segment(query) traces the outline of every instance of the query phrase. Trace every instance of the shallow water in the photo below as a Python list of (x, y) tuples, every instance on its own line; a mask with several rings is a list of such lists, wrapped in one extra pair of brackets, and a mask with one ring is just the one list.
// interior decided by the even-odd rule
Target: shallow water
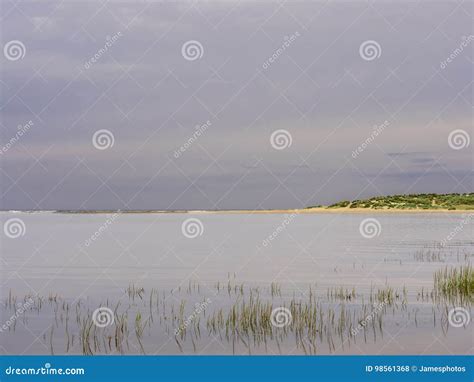
[[(327, 317), (332, 309), (338, 319), (341, 309), (347, 309), (349, 316), (363, 318), (362, 305), (371, 306), (364, 314), (370, 313), (378, 306), (369, 300), (371, 292), (391, 286), (401, 297), (374, 314), (379, 325), (378, 316), (384, 316), (380, 331), (372, 324), (351, 338), (347, 327), (332, 339), (325, 335), (314, 344), (316, 353), (383, 354), (410, 353), (414, 354), (467, 353), (473, 347), (472, 323), (456, 329), (447, 323), (447, 309), (456, 305), (420, 297), (433, 290), (433, 273), (447, 266), (458, 266), (469, 263), (474, 253), (474, 221), (461, 214), (392, 214), (308, 214), (292, 216), (269, 214), (115, 214), (4, 213), (0, 214), (2, 226), (10, 219), (17, 218), (24, 223), (24, 235), (16, 238), (1, 236), (1, 321), (6, 322), (24, 302), (24, 296), (43, 296), (41, 308), (30, 306), (0, 333), (2, 352), (12, 354), (83, 353), (80, 327), (96, 308), (107, 305), (118, 314), (127, 314), (129, 333), (121, 350), (126, 354), (144, 353), (149, 354), (249, 354), (303, 354), (311, 346), (302, 347), (291, 327), (276, 329), (262, 341), (225, 335), (225, 329), (212, 333), (206, 323), (220, 309), (226, 316), (232, 304), (248, 301), (251, 288), (258, 288), (259, 299), (273, 307), (289, 306), (291, 300), (305, 305), (312, 293), (319, 310)], [(176, 342), (174, 332), (179, 324), (179, 306), (184, 302), (182, 317), (189, 317), (196, 309), (195, 303), (211, 299), (205, 310), (194, 315), (184, 337)], [(118, 349), (107, 344), (117, 322), (97, 332), (99, 345), (92, 346), (94, 354), (117, 353)], [(199, 219), (202, 225), (201, 235), (190, 239), (183, 234), (182, 223), (191, 218)], [(379, 235), (367, 239), (360, 232), (361, 222), (369, 218), (377, 218)], [(328, 289), (341, 287), (355, 293), (349, 301), (328, 297)], [(145, 288), (139, 296), (125, 291), (132, 284), (137, 288)], [(272, 294), (270, 286), (275, 282), (279, 291)], [(141, 317), (137, 327), (144, 332), (136, 333), (138, 311)], [(470, 312), (470, 303), (461, 305)], [(17, 298), (13, 307), (11, 295)]]

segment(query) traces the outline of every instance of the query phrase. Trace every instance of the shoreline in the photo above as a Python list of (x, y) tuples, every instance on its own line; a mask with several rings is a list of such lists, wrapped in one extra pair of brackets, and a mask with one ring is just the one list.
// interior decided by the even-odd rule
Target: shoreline
[[(361, 208), (335, 208), (315, 207), (317, 208), (295, 209), (269, 210), (239, 210), (217, 211), (204, 211), (205, 214), (210, 213), (223, 214), (221, 213), (230, 214), (332, 214), (336, 213), (349, 214), (372, 213), (445, 213), (449, 214), (456, 213), (474, 213), (474, 209), (472, 210), (460, 209), (456, 210), (440, 209), (383, 209)], [(191, 213), (194, 211), (190, 211), (187, 213)], [(201, 212), (193, 212), (197, 214)]]
[(427, 214), (431, 213), (450, 214), (461, 214), (470, 213), (474, 214), (474, 209), (458, 209), (454, 210), (442, 209), (410, 209), (382, 208), (378, 209), (370, 208), (357, 208), (339, 207), (335, 208), (321, 207), (314, 208), (294, 209), (247, 210), (175, 210), (171, 211), (161, 210), (96, 210), (86, 211), (52, 210), (1, 210), (0, 213), (28, 213), (32, 214), (39, 213), (46, 213), (78, 215), (85, 214), (189, 214), (200, 215), (223, 214), (245, 214), (249, 215), (256, 214), (340, 214), (362, 214), (366, 213), (375, 214)]

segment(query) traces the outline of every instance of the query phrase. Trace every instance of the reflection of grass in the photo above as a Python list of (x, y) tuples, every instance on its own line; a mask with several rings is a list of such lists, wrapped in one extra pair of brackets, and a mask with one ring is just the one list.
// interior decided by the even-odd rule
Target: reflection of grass
[[(49, 342), (51, 354), (58, 352), (59, 340), (64, 340), (64, 347), (59, 350), (68, 353), (78, 352), (86, 355), (119, 353), (143, 353), (155, 347), (153, 335), (173, 338), (177, 348), (172, 348), (182, 353), (201, 351), (211, 338), (218, 338), (232, 346), (232, 352), (240, 352), (242, 345), (248, 353), (260, 352), (262, 348), (271, 352), (284, 352), (288, 344), (295, 345), (299, 352), (310, 354), (323, 351), (336, 352), (357, 343), (361, 346), (365, 343), (378, 341), (384, 335), (386, 322), (394, 321), (389, 316), (404, 317), (418, 326), (417, 316), (420, 304), (410, 306), (408, 288), (396, 289), (387, 284), (382, 286), (371, 286), (370, 291), (359, 290), (355, 287), (333, 286), (324, 291), (309, 286), (309, 290), (298, 296), (288, 294), (276, 281), (266, 286), (247, 286), (230, 279), (224, 284), (216, 283), (213, 291), (218, 304), (197, 311), (196, 306), (203, 306), (204, 300), (199, 283), (189, 283), (188, 288), (180, 293), (178, 288), (168, 293), (154, 289), (148, 290), (131, 284), (113, 310), (114, 322), (102, 328), (94, 324), (90, 308), (81, 299), (72, 304), (57, 295), (26, 297), (32, 301), (21, 317), (25, 324), (32, 317), (41, 316), (52, 320)], [(424, 303), (433, 302), (433, 326), (439, 322), (437, 315), (449, 307), (453, 300), (462, 296), (464, 302), (470, 302), (474, 292), (474, 271), (469, 265), (459, 268), (445, 268), (435, 274), (435, 290), (422, 290), (416, 298)], [(3, 309), (14, 312), (19, 301), (11, 292), (4, 302)], [(282, 310), (281, 316), (275, 316), (273, 312)], [(108, 299), (106, 306), (111, 306), (112, 301)], [(12, 326), (10, 331), (15, 332), (16, 327)], [(44, 342), (49, 341), (44, 333)]]
[(469, 264), (459, 268), (447, 267), (435, 273), (434, 277), (436, 290), (440, 295), (452, 298), (458, 297), (470, 300), (474, 299), (474, 268)]
[(363, 200), (342, 201), (328, 206), (328, 208), (361, 208), (384, 209), (424, 209), (428, 210), (435, 209), (445, 209), (452, 210), (461, 209), (474, 210), (474, 193), (469, 193), (465, 194), (411, 194), (403, 195), (381, 196)]

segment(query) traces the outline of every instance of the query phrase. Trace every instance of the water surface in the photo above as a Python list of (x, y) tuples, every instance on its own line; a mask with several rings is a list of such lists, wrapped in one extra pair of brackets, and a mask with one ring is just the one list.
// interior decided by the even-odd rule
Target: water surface
[[(244, 354), (264, 353), (305, 354), (314, 346), (315, 353), (384, 354), (410, 353), (415, 354), (466, 353), (473, 347), (472, 327), (453, 328), (447, 322), (447, 309), (457, 305), (452, 302), (438, 302), (424, 296), (433, 289), (433, 274), (446, 266), (458, 266), (469, 263), (474, 252), (473, 223), (462, 214), (427, 213), (325, 214), (284, 215), (272, 214), (104, 214), (0, 213), (2, 226), (11, 218), (22, 219), (25, 227), (24, 235), (17, 238), (1, 237), (2, 322), (7, 321), (29, 295), (44, 298), (41, 306), (28, 307), (0, 336), (3, 352), (11, 354), (83, 353), (81, 326), (97, 307), (106, 306), (127, 317), (128, 336), (120, 350), (126, 354), (144, 353), (149, 354)], [(225, 318), (233, 304), (248, 302), (251, 294), (272, 307), (290, 306), (291, 302), (304, 305), (311, 299), (323, 315), (323, 325), (327, 324), (332, 310), (338, 320), (343, 309), (354, 323), (371, 313), (375, 321), (351, 338), (349, 327), (341, 326), (343, 333), (338, 333), (337, 324), (315, 332), (319, 338), (315, 343), (288, 328), (262, 334), (264, 340), (226, 334), (225, 326), (216, 331), (209, 327), (209, 321), (221, 311)], [(115, 334), (116, 323), (99, 331), (93, 354), (118, 353), (118, 349), (108, 343)], [(370, 299), (376, 291), (392, 288), (400, 298), (378, 309), (378, 302)], [(361, 221), (374, 218), (380, 223), (379, 234), (372, 238), (364, 237), (360, 231)], [(182, 223), (191, 218), (200, 219), (202, 230), (196, 238), (188, 238), (183, 233)], [(175, 334), (182, 316), (192, 318), (184, 336)], [(354, 296), (346, 298), (334, 297), (330, 291), (341, 288)], [(207, 299), (211, 301), (201, 310), (196, 307)], [(334, 328), (334, 339), (327, 335)], [(470, 303), (462, 305), (470, 312)]]

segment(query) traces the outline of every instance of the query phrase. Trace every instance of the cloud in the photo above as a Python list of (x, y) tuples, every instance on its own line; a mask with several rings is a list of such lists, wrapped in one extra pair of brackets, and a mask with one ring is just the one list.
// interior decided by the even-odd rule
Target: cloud
[[(17, 126), (33, 119), (35, 126), (0, 159), (3, 178), (1, 207), (16, 209), (45, 208), (124, 208), (123, 202), (131, 202), (130, 208), (214, 208), (216, 202), (220, 208), (287, 207), (325, 203), (357, 197), (367, 185), (355, 168), (371, 180), (394, 174), (386, 167), (393, 161), (404, 171), (397, 173), (397, 184), (388, 182), (383, 192), (394, 193), (410, 187), (417, 174), (426, 173), (431, 177), (425, 188), (432, 193), (446, 188), (451, 174), (465, 174), (470, 171), (472, 150), (452, 151), (446, 138), (455, 127), (471, 131), (472, 53), (467, 50), (441, 71), (439, 65), (470, 31), (472, 10), (466, 5), (454, 3), (427, 3), (406, 13), (389, 3), (366, 4), (270, 3), (238, 3), (110, 2), (101, 4), (51, 2), (43, 8), (27, 2), (6, 10), (1, 29), (5, 41), (16, 39), (26, 44), (26, 56), (20, 61), (2, 60), (0, 111), (2, 142), (8, 142), (16, 133)], [(93, 133), (100, 129), (111, 130), (116, 140), (113, 148), (98, 152), (91, 144)], [(285, 129), (292, 135), (292, 145), (284, 150), (274, 150), (268, 140), (276, 129)], [(198, 40), (203, 46), (203, 57), (192, 62), (183, 58), (181, 47), (188, 40)], [(358, 47), (366, 40), (376, 40), (381, 48), (380, 57), (370, 62), (361, 58)], [(386, 119), (391, 123), (355, 160), (350, 154)], [(197, 126), (209, 120), (213, 123), (178, 159), (172, 153), (191, 138)], [(119, 30), (123, 34), (88, 68), (84, 67)], [(107, 180), (107, 186), (96, 193), (98, 177)], [(264, 63), (277, 52), (278, 59), (264, 68)], [(289, 37), (298, 30), (299, 36), (288, 45)], [(433, 165), (438, 159), (444, 171)], [(44, 198), (50, 190), (56, 196)]]

